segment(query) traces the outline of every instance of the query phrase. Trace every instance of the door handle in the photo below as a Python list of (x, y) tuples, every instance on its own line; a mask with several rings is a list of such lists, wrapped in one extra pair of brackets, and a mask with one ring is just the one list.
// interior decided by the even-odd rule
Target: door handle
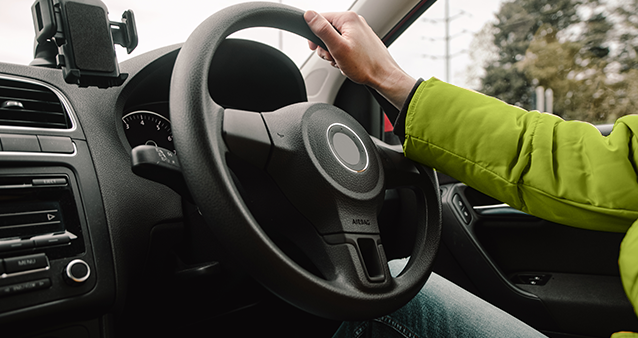
[(477, 214), (485, 216), (504, 215), (529, 215), (521, 211), (513, 208), (507, 204), (495, 204), (493, 205), (473, 206), (473, 209)]

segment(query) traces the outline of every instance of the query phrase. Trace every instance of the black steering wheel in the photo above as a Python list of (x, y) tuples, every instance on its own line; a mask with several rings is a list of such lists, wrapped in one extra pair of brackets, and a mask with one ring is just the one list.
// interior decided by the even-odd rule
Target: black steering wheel
[[(230, 34), (248, 27), (269, 27), (283, 29), (320, 43), (304, 21), (302, 10), (274, 3), (244, 3), (227, 8), (211, 16), (193, 32), (181, 49), (173, 71), (170, 92), (170, 112), (175, 143), (187, 185), (204, 218), (226, 250), (258, 281), (281, 298), (304, 310), (322, 317), (341, 320), (369, 319), (389, 313), (401, 307), (416, 295), (428, 278), (440, 239), (441, 212), (438, 182), (432, 170), (416, 164), (404, 157), (400, 146), (391, 146), (372, 138), (350, 115), (331, 105), (319, 103), (301, 103), (290, 105), (273, 112), (253, 112), (225, 109), (213, 101), (208, 90), (211, 61), (220, 43)], [(283, 231), (298, 244), (320, 272), (313, 274), (293, 261), (269, 238), (250, 212), (235, 183), (228, 162), (230, 157), (242, 158), (246, 166), (263, 168), (300, 216), (300, 222), (287, 225)], [(417, 199), (417, 233), (408, 266), (396, 277), (390, 276), (377, 221), (387, 188), (412, 187)]]

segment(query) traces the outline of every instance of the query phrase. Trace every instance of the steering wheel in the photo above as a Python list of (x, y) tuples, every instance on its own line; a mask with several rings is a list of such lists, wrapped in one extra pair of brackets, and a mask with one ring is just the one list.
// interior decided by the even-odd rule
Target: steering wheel
[[(173, 71), (170, 92), (170, 111), (175, 144), (188, 188), (206, 221), (225, 250), (254, 278), (282, 299), (308, 312), (330, 319), (351, 320), (371, 319), (391, 312), (403, 306), (417, 294), (428, 278), (440, 239), (441, 207), (437, 178), (433, 171), (404, 158), (401, 146), (391, 146), (370, 137), (362, 126), (347, 113), (329, 104), (304, 102), (290, 105), (273, 112), (253, 112), (225, 109), (213, 101), (208, 91), (211, 62), (218, 46), (229, 35), (241, 29), (260, 26), (283, 29), (321, 43), (307, 26), (301, 10), (274, 3), (244, 3), (227, 8), (209, 17), (192, 33), (180, 51)], [(280, 191), (301, 215), (300, 222), (287, 225), (283, 230), (313, 262), (320, 273), (312, 273), (298, 265), (272, 241), (253, 216), (234, 181), (228, 162), (231, 157), (242, 158), (246, 166), (260, 167), (273, 180)], [(390, 275), (377, 223), (377, 216), (383, 204), (385, 189), (412, 186), (417, 200), (417, 232), (411, 257), (405, 269), (396, 278)]]

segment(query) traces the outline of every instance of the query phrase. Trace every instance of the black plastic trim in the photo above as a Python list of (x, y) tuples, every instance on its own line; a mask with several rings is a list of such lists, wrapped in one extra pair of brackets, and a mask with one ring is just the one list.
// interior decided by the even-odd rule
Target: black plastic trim
[(417, 20), (424, 12), (434, 4), (438, 0), (423, 0), (416, 5), (410, 12), (403, 17), (401, 21), (392, 28), (382, 39), (382, 40), (386, 46), (390, 46), (407, 28), (411, 26), (413, 22)]

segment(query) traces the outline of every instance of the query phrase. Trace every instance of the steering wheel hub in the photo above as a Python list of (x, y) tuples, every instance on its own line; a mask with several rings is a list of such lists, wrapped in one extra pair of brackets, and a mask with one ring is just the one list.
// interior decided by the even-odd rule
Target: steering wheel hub
[[(352, 117), (338, 108), (327, 104), (300, 103), (288, 106), (274, 112), (262, 113), (264, 121), (273, 141), (273, 146), (267, 171), (287, 197), (315, 226), (318, 232), (323, 235), (343, 232), (354, 233), (379, 233), (376, 217), (383, 203), (385, 181), (383, 167), (376, 152), (370, 152), (366, 149), (374, 149), (374, 144), (361, 125)], [(345, 158), (355, 163), (348, 163)]]
[(369, 163), (369, 156), (366, 148), (363, 144), (360, 137), (351, 129), (345, 125), (339, 123), (335, 123), (330, 126), (327, 131), (327, 140), (333, 154), (345, 168), (358, 173), (365, 171), (368, 167)]

